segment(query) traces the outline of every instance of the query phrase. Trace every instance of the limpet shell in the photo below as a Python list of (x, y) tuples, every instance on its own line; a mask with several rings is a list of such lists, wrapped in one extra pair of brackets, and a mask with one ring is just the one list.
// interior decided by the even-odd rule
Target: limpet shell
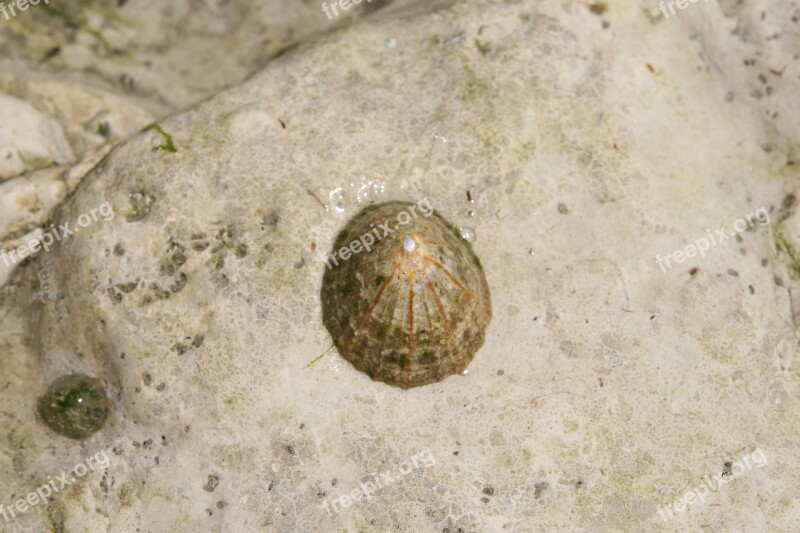
[(337, 237), (332, 254), (327, 258), (321, 294), (324, 323), (342, 356), (373, 379), (403, 388), (409, 388), (437, 382), (451, 375), (463, 372), (483, 343), (492, 314), (489, 288), (480, 262), (469, 243), (462, 239), (458, 230), (428, 205), (428, 209), (421, 210), (422, 203), (390, 202), (366, 207), (350, 221)]

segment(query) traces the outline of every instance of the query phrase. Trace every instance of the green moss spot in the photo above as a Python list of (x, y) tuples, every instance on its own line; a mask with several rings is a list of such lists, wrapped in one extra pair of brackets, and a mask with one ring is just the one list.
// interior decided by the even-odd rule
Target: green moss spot
[(800, 279), (800, 256), (794, 246), (783, 233), (781, 226), (776, 226), (775, 232), (778, 248), (786, 254), (788, 261), (787, 266), (789, 270), (790, 277), (795, 280)]
[(483, 489), (483, 494), (490, 496), (494, 495), (495, 491), (494, 487), (490, 485), (486, 485)]
[(374, 278), (374, 284), (377, 288), (385, 282), (385, 278), (383, 275), (379, 275)]
[(50, 387), (44, 396), (39, 400), (38, 411), (41, 417), (50, 428), (61, 435), (69, 438), (81, 440), (89, 437), (101, 429), (105, 423), (110, 413), (110, 405), (100, 380), (83, 375), (69, 375), (57, 379)]
[(97, 127), (98, 134), (106, 138), (110, 137), (110, 126), (108, 122), (103, 122), (98, 124), (98, 129)]
[(430, 364), (434, 362), (435, 360), (435, 356), (433, 351), (427, 350), (425, 351), (424, 351), (420, 357), (420, 362), (423, 364)]
[(490, 53), (491, 49), (490, 44), (487, 42), (483, 42), (476, 38), (475, 40), (474, 38), (474, 43), (476, 47), (482, 55), (486, 55)]
[(155, 124), (150, 128), (156, 130), (162, 136), (164, 140), (164, 144), (154, 147), (152, 151), (164, 151), (172, 153), (177, 153), (178, 150), (176, 148), (172, 136), (163, 130), (162, 126)]

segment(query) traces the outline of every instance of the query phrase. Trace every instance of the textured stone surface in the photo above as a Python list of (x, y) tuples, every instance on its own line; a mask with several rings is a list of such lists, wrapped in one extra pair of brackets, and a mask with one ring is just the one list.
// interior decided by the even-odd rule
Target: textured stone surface
[[(184, 108), (239, 82), (263, 66), (275, 55), (317, 33), (328, 30), (332, 24), (316, 2), (305, 0), (272, 0), (257, 2), (250, 0), (174, 0), (167, 2), (156, 0), (59, 0), (51, 4), (41, 3), (32, 9), (6, 21), (1, 16), (0, 47), (5, 51), (0, 63), (0, 70), (19, 64), (31, 65), (42, 71), (62, 74), (66, 71), (173, 109)], [(387, 0), (375, 0), (374, 5), (344, 12), (332, 22), (345, 25), (355, 17), (387, 4)]]
[(4, 119), (0, 127), (0, 182), (27, 172), (57, 163), (66, 164), (74, 161), (74, 156), (59, 123), (43, 114), (26, 102), (5, 94), (0, 94), (0, 112)]
[[(165, 112), (164, 108), (64, 76), (54, 76), (18, 69), (0, 70), (0, 110), (3, 120), (0, 124), (0, 181), (7, 180), (0, 184), (0, 250), (12, 251), (41, 235), (53, 210), (80, 182), (83, 177), (117, 144), (138, 131)], [(15, 264), (0, 258), (0, 286), (4, 283)]]
[[(39, 506), (15, 521), (12, 531), (63, 523), (67, 530), (482, 531), (795, 531), (800, 515), (796, 497), (800, 383), (797, 361), (798, 290), (797, 151), (798, 37), (791, 4), (697, 3), (665, 20), (650, 3), (587, 5), (576, 2), (492, 2), (487, 0), (371, 19), (278, 58), (245, 83), (161, 123), (178, 151), (153, 150), (166, 140), (154, 129), (136, 136), (110, 153), (54, 215), (71, 221), (108, 200), (116, 212), (114, 220), (95, 224), (17, 271), (0, 298), (1, 502), (7, 503), (98, 450), (113, 449), (110, 468), (72, 486), (49, 507)], [(492, 290), (494, 316), (483, 348), (463, 376), (405, 392), (370, 380), (332, 353), (308, 366), (331, 343), (322, 324), (319, 296), (325, 257), (342, 225), (368, 201), (424, 199), (478, 236), (474, 244)], [(36, 398), (52, 379), (69, 371), (96, 375), (106, 383), (115, 408), (107, 429), (80, 445), (54, 438), (32, 415)], [(730, 481), (664, 524), (657, 511), (707, 478)], [(732, 237), (663, 271), (655, 261), (724, 227)], [(340, 498), (378, 477), (385, 485), (344, 509)], [(733, 222), (763, 207), (769, 216), (734, 236)], [(767, 460), (734, 477), (740, 460), (759, 449)]]

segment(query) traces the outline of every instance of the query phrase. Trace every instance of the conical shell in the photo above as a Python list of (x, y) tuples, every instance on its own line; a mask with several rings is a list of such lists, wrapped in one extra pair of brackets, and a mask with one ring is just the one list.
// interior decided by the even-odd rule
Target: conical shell
[(485, 332), (492, 315), (489, 288), (480, 262), (469, 244), (461, 238), (458, 231), (436, 211), (421, 209), (422, 203), (392, 202), (366, 207), (350, 221), (337, 238), (323, 278), (322, 296), (323, 320), (342, 356), (373, 379), (404, 388), (434, 383), (465, 369), (484, 342)]

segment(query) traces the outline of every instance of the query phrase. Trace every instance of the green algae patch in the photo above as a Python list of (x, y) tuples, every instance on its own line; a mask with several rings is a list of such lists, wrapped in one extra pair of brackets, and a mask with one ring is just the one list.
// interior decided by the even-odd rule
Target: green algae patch
[(43, 420), (52, 430), (61, 435), (72, 439), (81, 440), (89, 437), (101, 429), (105, 423), (110, 413), (110, 403), (100, 380), (84, 375), (68, 375), (57, 379), (50, 387), (44, 396), (39, 400), (38, 409), (39, 414)]
[(786, 264), (790, 277), (794, 280), (800, 279), (800, 255), (795, 247), (784, 234), (780, 225), (776, 225), (775, 230), (775, 236), (778, 249), (785, 254)]
[(332, 342), (328, 348), (320, 355), (306, 365), (304, 368), (309, 368), (320, 360), (333, 350), (335, 346), (336, 345)]
[(158, 124), (155, 124), (148, 129), (154, 129), (162, 136), (164, 140), (164, 144), (162, 144), (153, 148), (153, 151), (164, 151), (172, 153), (177, 153), (177, 149), (175, 146), (172, 136), (168, 133)]
[(474, 42), (475, 46), (479, 52), (483, 55), (487, 55), (491, 52), (491, 48), (490, 43), (481, 41), (475, 37)]

